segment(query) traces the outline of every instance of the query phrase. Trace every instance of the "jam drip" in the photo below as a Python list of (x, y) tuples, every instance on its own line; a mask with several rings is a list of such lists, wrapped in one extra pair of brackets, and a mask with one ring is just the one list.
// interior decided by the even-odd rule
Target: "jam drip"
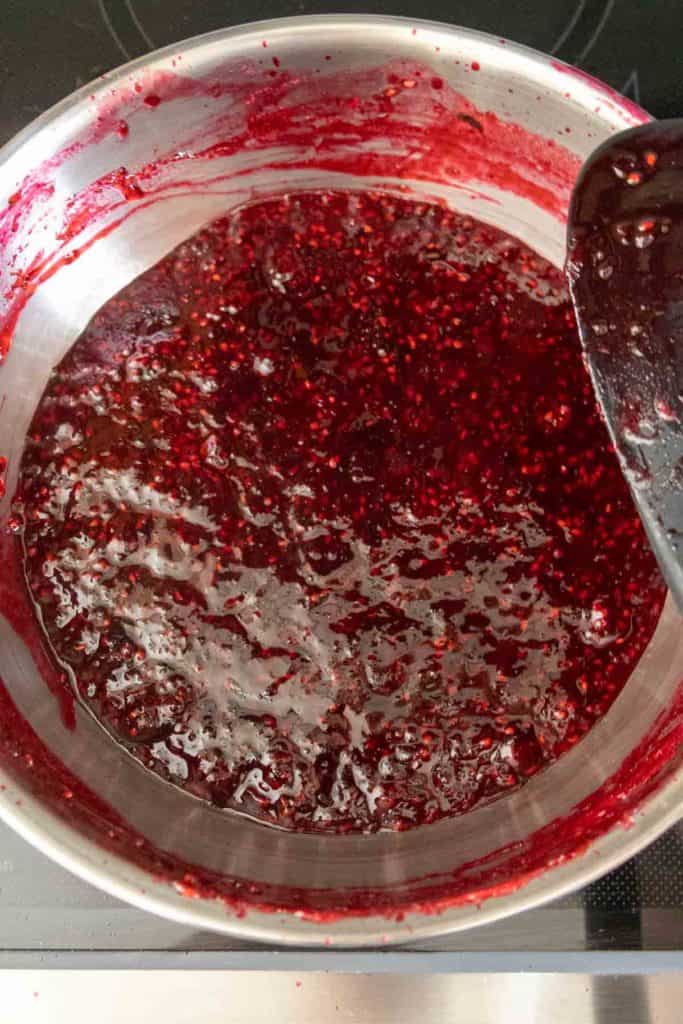
[(403, 829), (459, 813), (516, 788), (576, 743), (611, 704), (646, 646), (661, 609), (665, 592), (595, 405), (561, 274), (516, 240), (440, 205), (375, 193), (316, 192), (285, 195), (245, 206), (206, 227), (104, 305), (53, 373), (29, 430), (13, 522), (22, 542), (28, 584), (56, 659), (83, 701), (117, 740), (150, 769), (201, 798), (288, 829), (340, 831)]

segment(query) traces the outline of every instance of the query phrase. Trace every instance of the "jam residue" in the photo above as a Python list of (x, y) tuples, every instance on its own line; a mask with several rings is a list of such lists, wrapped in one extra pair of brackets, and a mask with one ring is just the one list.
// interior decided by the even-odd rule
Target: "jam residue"
[(408, 828), (467, 810), (519, 786), (577, 742), (614, 701), (651, 637), (665, 592), (593, 399), (561, 273), (516, 240), (437, 204), (380, 193), (304, 192), (254, 202), (209, 225), (106, 303), (52, 374), (29, 431), (12, 522), (23, 550), (26, 579), (55, 659), (82, 700), (115, 738), (147, 767), (201, 798), (289, 829), (344, 831)]

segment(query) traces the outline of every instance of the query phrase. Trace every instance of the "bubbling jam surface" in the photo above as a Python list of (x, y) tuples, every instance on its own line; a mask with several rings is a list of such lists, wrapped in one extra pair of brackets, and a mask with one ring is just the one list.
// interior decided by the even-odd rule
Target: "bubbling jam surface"
[(594, 402), (561, 273), (512, 238), (436, 204), (375, 193), (310, 192), (253, 202), (210, 224), (102, 307), (53, 373), (29, 430), (13, 522), (23, 544), (26, 577), (54, 657), (84, 702), (112, 735), (148, 768), (201, 798), (289, 829), (345, 831), (408, 828), (462, 812), (519, 786), (578, 741), (617, 696), (652, 635), (666, 594)]

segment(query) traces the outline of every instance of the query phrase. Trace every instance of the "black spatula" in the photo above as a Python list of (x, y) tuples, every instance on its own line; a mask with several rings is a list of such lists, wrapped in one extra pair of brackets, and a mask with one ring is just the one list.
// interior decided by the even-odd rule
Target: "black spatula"
[(567, 274), (584, 351), (597, 395), (640, 515), (665, 579), (683, 611), (683, 119), (650, 123), (614, 136), (593, 153), (582, 169), (572, 197), (569, 216)]

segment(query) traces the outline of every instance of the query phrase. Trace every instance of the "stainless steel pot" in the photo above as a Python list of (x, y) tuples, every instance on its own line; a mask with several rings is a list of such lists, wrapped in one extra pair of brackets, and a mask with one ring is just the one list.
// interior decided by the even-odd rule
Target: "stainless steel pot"
[[(435, 74), (476, 108), (535, 135), (547, 162), (522, 151), (505, 158), (536, 190), (506, 190), (485, 175), (468, 179), (455, 158), (429, 181), (421, 171), (421, 132), (431, 126), (429, 109), (406, 108), (411, 141), (390, 151), (401, 174), (380, 184), (441, 195), (516, 235), (559, 264), (564, 254), (563, 214), (571, 182), (553, 179), (554, 164), (575, 165), (609, 134), (647, 117), (597, 82), (517, 45), (459, 28), (391, 18), (332, 16), (289, 19), (215, 32), (138, 60), (82, 89), (34, 122), (0, 153), (0, 196), (11, 203), (1, 217), (5, 325), (14, 328), (9, 356), (0, 368), (0, 455), (9, 456), (6, 499), (0, 503), (0, 525), (6, 520), (25, 432), (50, 370), (105, 299), (214, 215), (250, 195), (326, 182), (359, 184), (329, 159), (360, 143), (344, 135), (302, 148), (290, 137), (285, 145), (217, 146), (248, 123), (257, 93), (261, 118), (292, 101), (271, 87), (283, 68), (300, 102), (327, 82), (355, 97), (375, 88), (388, 65)], [(34, 780), (18, 743), (18, 756), (0, 758), (0, 816), (46, 854), (113, 895), (192, 926), (277, 942), (350, 945), (405, 941), (481, 924), (560, 895), (615, 866), (673, 823), (680, 813), (683, 782), (678, 763), (683, 716), (676, 704), (683, 663), (682, 622), (668, 600), (651, 645), (609, 713), (577, 747), (519, 791), (462, 817), (401, 834), (343, 837), (288, 834), (206, 805), (147, 772), (110, 740), (88, 714), (76, 708), (76, 730), (67, 729), (32, 657), (25, 633), (0, 614), (0, 675), (14, 703), (45, 746), (75, 777), (81, 777), (141, 838), (120, 848), (98, 841), (82, 823), (75, 790), (62, 808)], [(145, 166), (162, 201), (125, 203), (114, 177), (102, 178), (125, 163), (128, 175)], [(178, 882), (181, 863), (196, 866), (188, 872), (237, 881), (244, 901), (238, 911), (203, 887)], [(156, 878), (135, 861), (144, 841), (167, 855)], [(539, 184), (552, 192), (553, 204), (538, 202)], [(365, 146), (383, 148), (380, 130)], [(277, 896), (296, 888), (296, 904)], [(353, 115), (362, 121), (365, 108), (361, 101)], [(482, 135), (481, 147), (496, 145)]]

